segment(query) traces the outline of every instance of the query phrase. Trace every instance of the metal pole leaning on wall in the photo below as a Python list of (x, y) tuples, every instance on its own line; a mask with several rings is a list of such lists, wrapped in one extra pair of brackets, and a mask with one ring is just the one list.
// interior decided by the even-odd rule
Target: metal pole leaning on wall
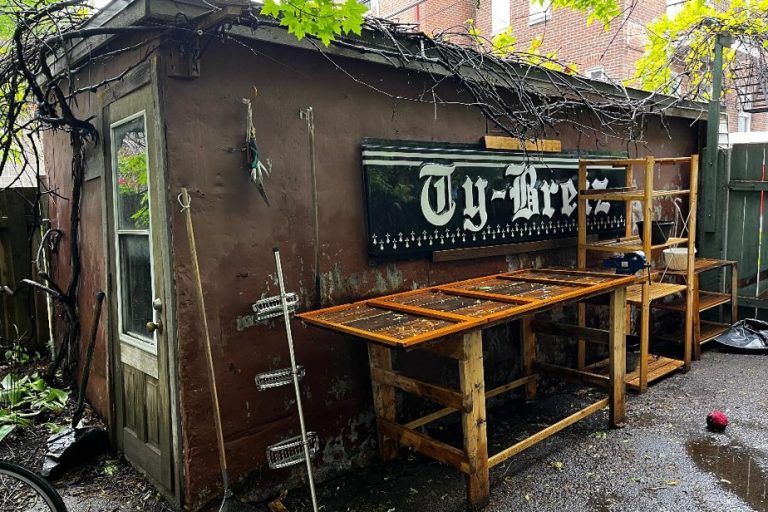
[(298, 304), (298, 296), (294, 293), (286, 293), (279, 251), (275, 247), (274, 254), (280, 293), (279, 297), (270, 297), (259, 300), (252, 306), (258, 320), (263, 321), (281, 316), (284, 320), (291, 364), (290, 368), (266, 372), (256, 376), (257, 387), (260, 391), (293, 383), (301, 432), (300, 436), (287, 439), (267, 447), (267, 455), (269, 467), (275, 469), (287, 467), (305, 461), (308, 481), (314, 511), (318, 512), (318, 507), (311, 463), (311, 457), (319, 450), (319, 441), (316, 432), (307, 432), (303, 412), (299, 381), (305, 374), (304, 367), (296, 365), (296, 360), (289, 316), (295, 311)]

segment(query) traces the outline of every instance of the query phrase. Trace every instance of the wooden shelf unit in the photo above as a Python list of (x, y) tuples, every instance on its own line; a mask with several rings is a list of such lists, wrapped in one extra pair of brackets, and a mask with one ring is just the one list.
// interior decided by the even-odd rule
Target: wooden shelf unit
[[(660, 282), (657, 273), (652, 280), (638, 278), (637, 284), (628, 288), (628, 303), (641, 309), (640, 334), (640, 361), (637, 369), (628, 381), (629, 387), (644, 393), (649, 383), (681, 367), (687, 371), (690, 367), (692, 356), (694, 331), (698, 321), (698, 313), (694, 316), (693, 312), (697, 309), (694, 292), (695, 279), (694, 264), (698, 175), (698, 154), (689, 157), (671, 158), (656, 158), (652, 156), (640, 159), (630, 159), (607, 161), (580, 160), (578, 182), (578, 268), (586, 268), (588, 252), (615, 253), (625, 253), (643, 251), (650, 262), (663, 248), (686, 245), (688, 249), (688, 270), (683, 273), (685, 284)], [(684, 295), (685, 324), (683, 331), (683, 360), (676, 360), (652, 355), (649, 350), (650, 334), (651, 304), (665, 297), (680, 293)], [(671, 198), (687, 196), (689, 200), (688, 236), (669, 238), (664, 244), (652, 244), (652, 222), (644, 222), (642, 236), (634, 236), (631, 231), (634, 224), (632, 202), (642, 203), (643, 220), (653, 220), (654, 201), (664, 198)], [(599, 200), (625, 203), (625, 236), (617, 239), (587, 241), (587, 201)], [(689, 165), (689, 189), (655, 189), (654, 184), (654, 172), (657, 165)], [(626, 186), (618, 189), (587, 190), (587, 176), (590, 168), (599, 166), (605, 172), (624, 172)], [(577, 366), (580, 371), (588, 368), (586, 357), (586, 340), (579, 340)], [(643, 165), (644, 173), (642, 187), (633, 187), (634, 168)], [(586, 305), (579, 304), (579, 326), (586, 326)], [(614, 166), (611, 170), (605, 171), (605, 165)]]
[[(701, 355), (701, 346), (714, 338), (729, 328), (731, 324), (738, 320), (738, 266), (736, 261), (705, 258), (696, 258), (693, 266), (694, 311), (699, 311), (694, 317), (693, 344), (693, 358), (698, 360)], [(725, 269), (730, 267), (730, 284), (728, 292), (714, 292), (700, 289), (700, 275), (706, 272)], [(699, 313), (730, 303), (730, 324), (703, 320)], [(681, 300), (665, 304), (655, 304), (654, 307), (665, 308), (685, 313)], [(669, 270), (666, 274), (686, 278), (686, 272)], [(679, 332), (676, 339), (680, 339), (683, 332)]]
[[(648, 367), (648, 378), (650, 382), (657, 380), (665, 376), (678, 370), (684, 366), (684, 361), (657, 355), (649, 354), (646, 363)], [(608, 374), (609, 362), (608, 358), (591, 364), (584, 369), (591, 374), (604, 377)], [(626, 374), (625, 381), (628, 387), (634, 390), (639, 391), (641, 387), (640, 382), (640, 371), (639, 367)]]

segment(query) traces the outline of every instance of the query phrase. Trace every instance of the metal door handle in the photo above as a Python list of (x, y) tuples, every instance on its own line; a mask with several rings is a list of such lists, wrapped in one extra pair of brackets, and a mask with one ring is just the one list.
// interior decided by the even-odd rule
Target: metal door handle
[(157, 322), (151, 321), (147, 322), (146, 326), (148, 333), (153, 334), (156, 330), (158, 334), (162, 334), (163, 328), (162, 322), (158, 320)]

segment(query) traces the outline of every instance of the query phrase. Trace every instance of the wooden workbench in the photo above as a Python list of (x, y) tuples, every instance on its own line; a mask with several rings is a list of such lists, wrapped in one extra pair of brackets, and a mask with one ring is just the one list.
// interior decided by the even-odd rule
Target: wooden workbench
[[(381, 456), (385, 461), (394, 458), (400, 446), (407, 446), (437, 460), (455, 467), (466, 474), (470, 509), (482, 508), (489, 500), (489, 469), (568, 426), (608, 406), (611, 426), (623, 425), (625, 414), (625, 342), (626, 286), (634, 281), (634, 277), (603, 273), (562, 269), (515, 271), (415, 290), (328, 308), (298, 315), (306, 323), (349, 334), (367, 341)], [(608, 398), (602, 399), (496, 454), (488, 456), (486, 429), (486, 399), (523, 386), (528, 399), (535, 397), (538, 371), (549, 365), (536, 364), (536, 327), (533, 321), (535, 314), (578, 301), (610, 293), (610, 326), (608, 331), (558, 324), (553, 334), (553, 325), (543, 326), (549, 334), (577, 336), (590, 334), (609, 346), (610, 371), (608, 376), (597, 376), (608, 389)], [(521, 319), (521, 349), (523, 374), (513, 382), (485, 391), (482, 344), (482, 330), (487, 327)], [(412, 349), (423, 350), (456, 360), (459, 368), (459, 390), (425, 382), (392, 369), (393, 350), (407, 351)], [(461, 412), (464, 444), (460, 449), (429, 437), (417, 429), (453, 412)], [(404, 424), (397, 423), (395, 389), (419, 396), (444, 406), (435, 412)], [(567, 378), (568, 369), (548, 366), (548, 374), (554, 369)]]

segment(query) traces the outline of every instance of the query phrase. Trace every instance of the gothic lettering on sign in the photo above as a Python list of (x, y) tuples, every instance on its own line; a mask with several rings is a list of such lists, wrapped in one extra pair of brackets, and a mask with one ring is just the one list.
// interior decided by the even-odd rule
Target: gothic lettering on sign
[[(566, 154), (523, 154), (509, 152), (489, 151), (466, 145), (380, 141), (363, 141), (363, 156), (368, 219), (369, 255), (376, 257), (409, 257), (438, 250), (575, 236), (576, 230), (578, 156)], [(624, 225), (623, 209), (604, 201), (588, 201), (587, 206), (588, 226), (593, 233), (621, 232)], [(623, 173), (612, 172), (608, 167), (590, 171), (587, 188), (602, 189), (609, 187), (609, 180), (623, 179)], [(611, 181), (611, 186), (623, 186)]]

